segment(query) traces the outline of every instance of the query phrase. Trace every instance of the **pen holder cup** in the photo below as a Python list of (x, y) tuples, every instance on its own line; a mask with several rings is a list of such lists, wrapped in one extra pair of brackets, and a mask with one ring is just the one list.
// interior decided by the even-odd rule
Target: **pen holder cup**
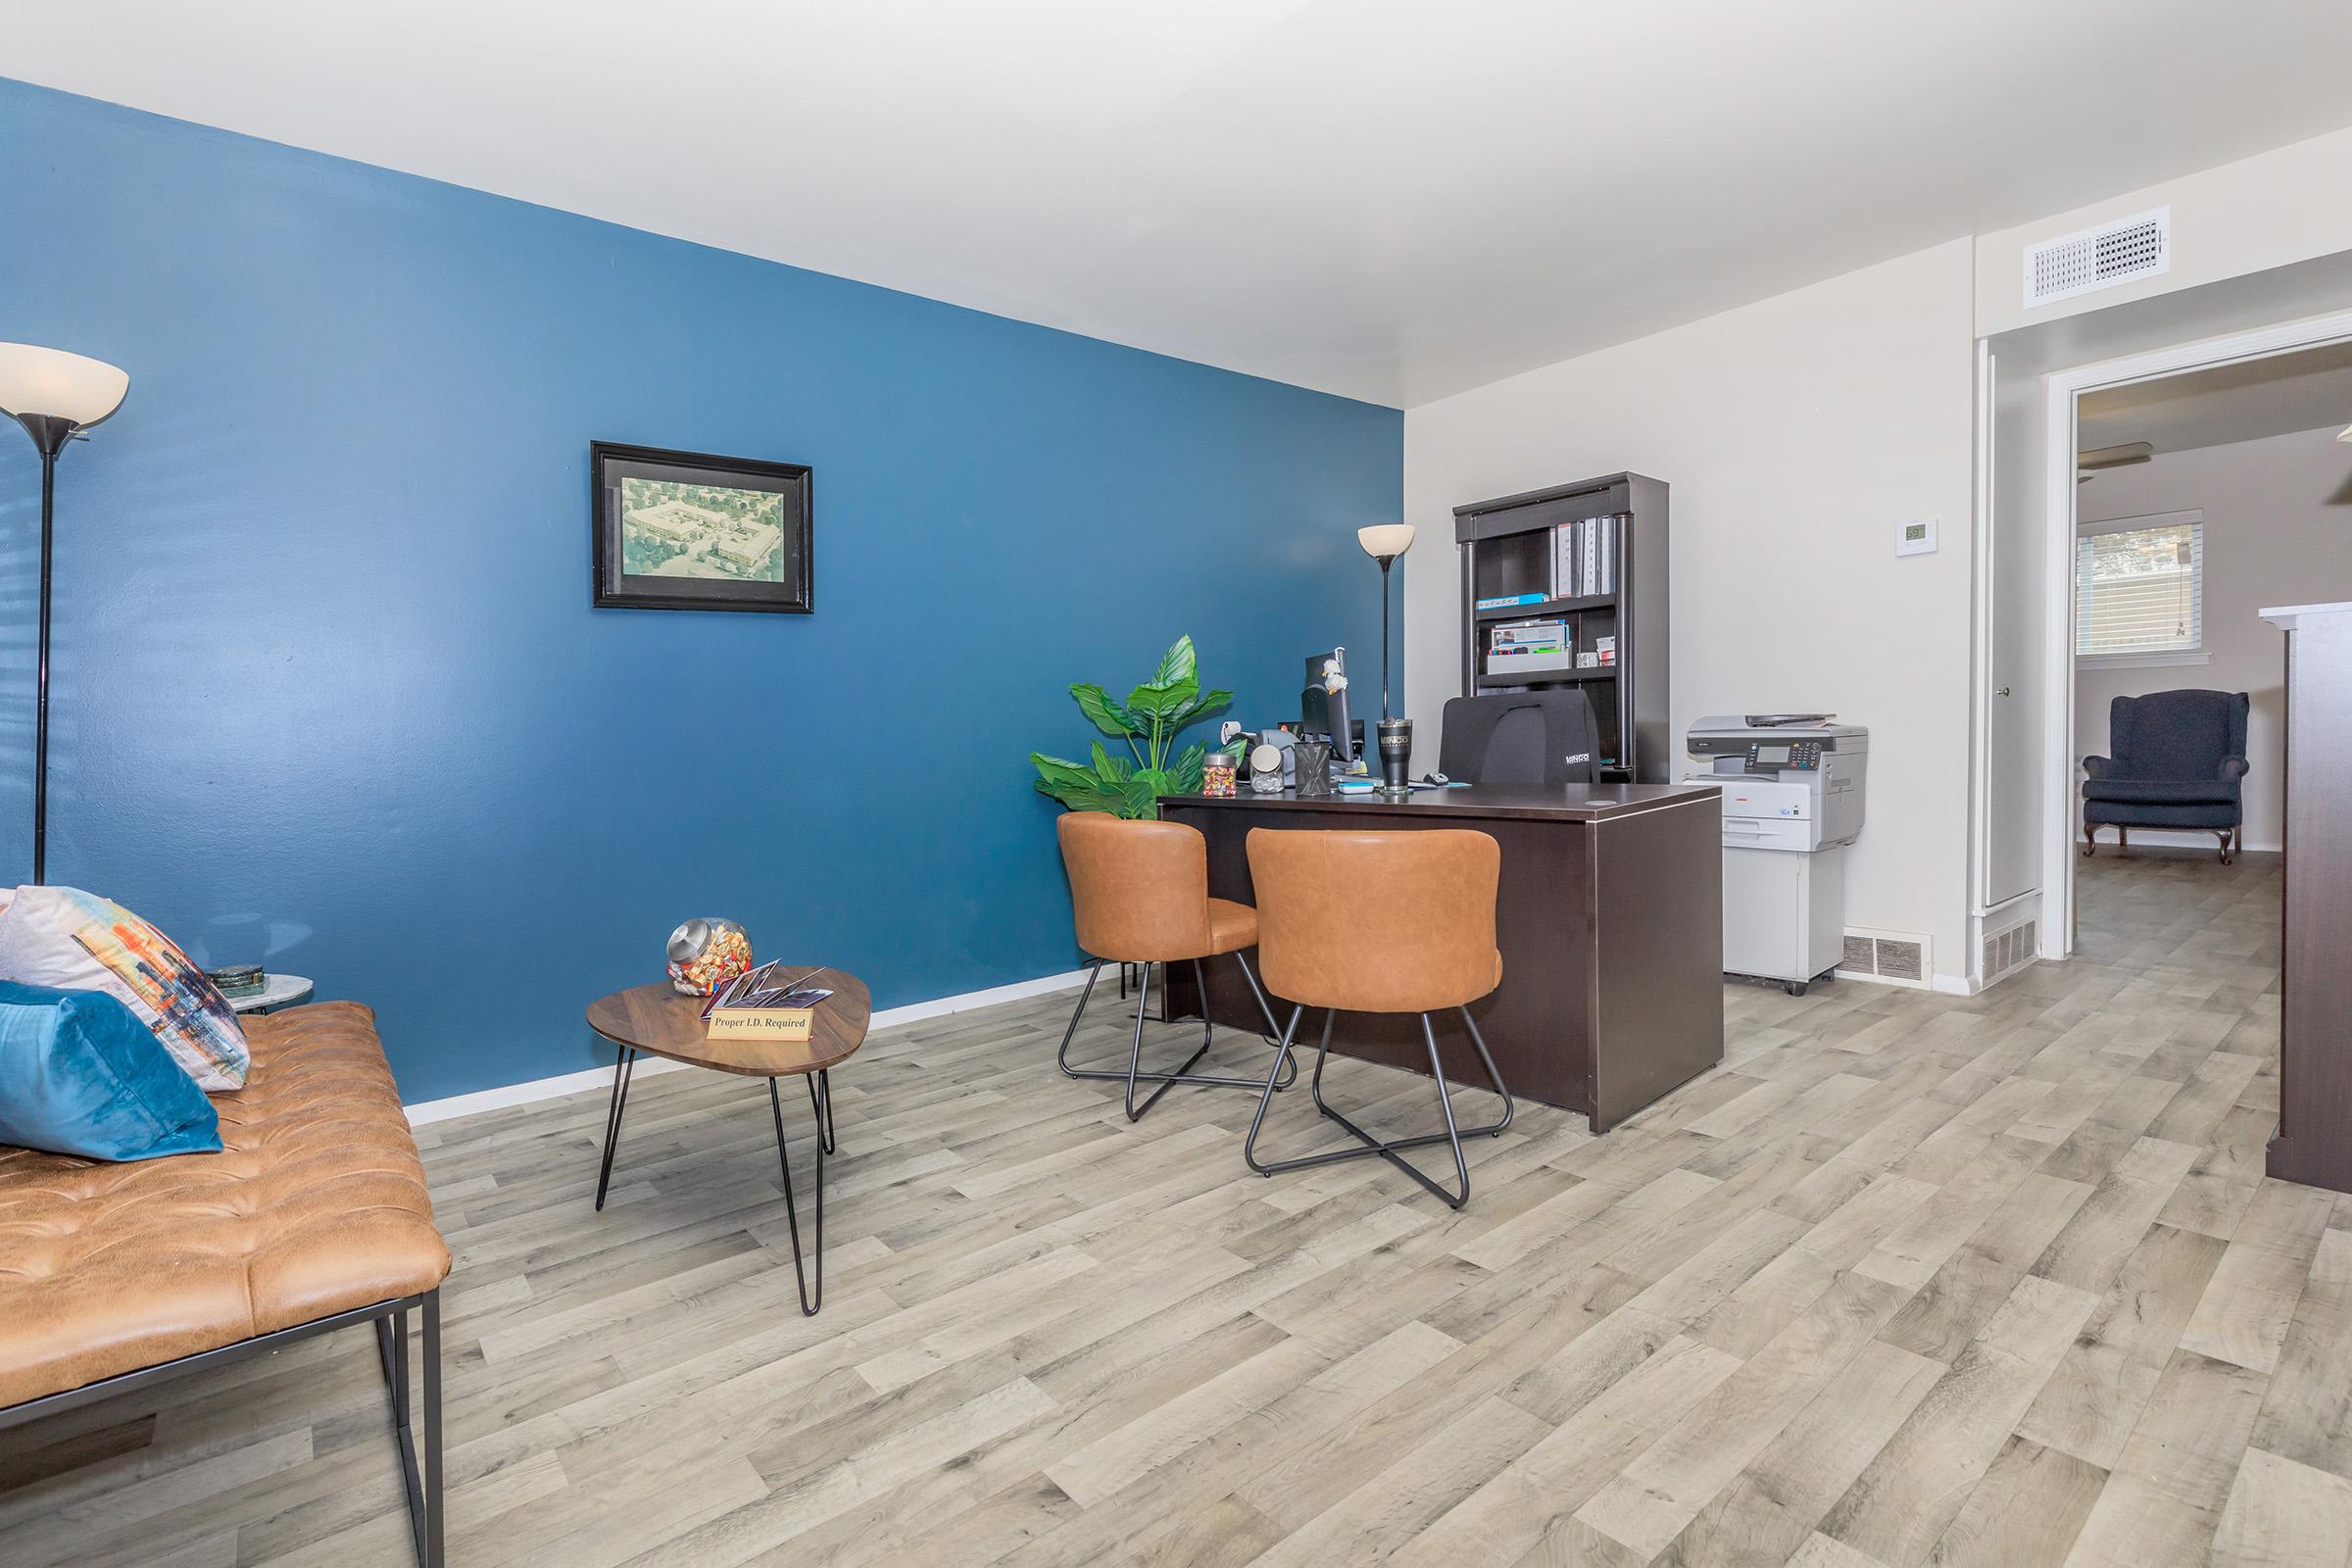
[(1301, 739), (1294, 748), (1297, 795), (1300, 798), (1329, 797), (1332, 793), (1330, 771), (1332, 752), (1329, 742)]

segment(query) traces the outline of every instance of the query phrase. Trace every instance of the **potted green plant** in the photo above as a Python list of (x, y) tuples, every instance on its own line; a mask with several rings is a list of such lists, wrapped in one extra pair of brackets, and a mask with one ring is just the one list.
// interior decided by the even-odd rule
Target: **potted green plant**
[(1105, 735), (1124, 742), (1128, 756), (1113, 755), (1098, 740), (1085, 763), (1033, 752), (1030, 758), (1039, 774), (1034, 787), (1074, 810), (1105, 811), (1124, 818), (1155, 818), (1160, 795), (1196, 792), (1200, 786), (1205, 743), (1196, 741), (1170, 760), (1169, 752), (1179, 732), (1189, 723), (1228, 704), (1232, 694), (1224, 689), (1200, 690), (1193, 641), (1185, 634), (1168, 649), (1152, 677), (1129, 692), (1123, 706), (1093, 682), (1074, 684), (1068, 689), (1087, 718)]

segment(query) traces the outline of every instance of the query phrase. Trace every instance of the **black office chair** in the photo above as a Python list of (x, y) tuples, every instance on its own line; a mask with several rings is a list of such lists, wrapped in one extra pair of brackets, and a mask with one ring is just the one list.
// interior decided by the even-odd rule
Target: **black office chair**
[(1596, 775), (1596, 723), (1588, 693), (1580, 686), (1447, 700), (1444, 709), (1440, 767), (1448, 778), (1479, 784), (1566, 784), (1594, 782)]

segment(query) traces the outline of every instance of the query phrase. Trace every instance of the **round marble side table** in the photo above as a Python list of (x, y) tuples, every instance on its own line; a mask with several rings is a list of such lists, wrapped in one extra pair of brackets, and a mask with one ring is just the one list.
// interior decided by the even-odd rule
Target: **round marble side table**
[(252, 995), (228, 998), (233, 1010), (238, 1013), (267, 1013), (311, 1000), (315, 990), (314, 982), (309, 978), (297, 975), (272, 972), (267, 974), (264, 989)]

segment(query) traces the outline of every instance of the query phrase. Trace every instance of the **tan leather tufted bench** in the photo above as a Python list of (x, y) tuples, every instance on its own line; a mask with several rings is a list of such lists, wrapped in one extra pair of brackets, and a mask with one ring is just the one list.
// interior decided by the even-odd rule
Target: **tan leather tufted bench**
[[(389, 1382), (420, 1559), (430, 1566), (441, 1560), (438, 1288), (450, 1270), (450, 1253), (435, 1226), (420, 1162), (368, 1007), (330, 1002), (247, 1019), (253, 1067), (243, 1091), (215, 1097), (224, 1151), (111, 1165), (0, 1145), (0, 1427), (41, 1418), (214, 1360), (273, 1348), (285, 1341), (372, 1320)], [(419, 1477), (409, 1422), (407, 1311), (421, 1309), (425, 1473)]]

